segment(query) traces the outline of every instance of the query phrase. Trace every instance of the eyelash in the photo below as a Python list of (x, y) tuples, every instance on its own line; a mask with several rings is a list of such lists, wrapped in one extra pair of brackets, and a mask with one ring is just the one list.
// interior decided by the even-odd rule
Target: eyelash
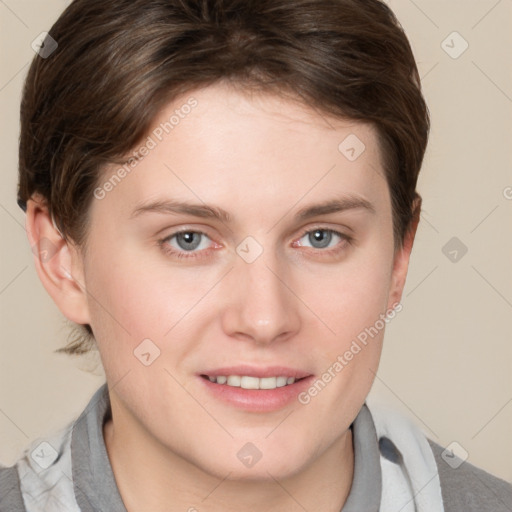
[[(162, 239), (158, 240), (158, 244), (165, 253), (173, 257), (177, 257), (178, 259), (187, 258), (199, 258), (206, 257), (205, 253), (209, 253), (212, 249), (206, 249), (199, 251), (179, 251), (170, 248), (166, 243), (176, 236), (182, 233), (193, 233), (203, 235), (209, 238), (205, 232), (188, 229), (177, 231)], [(320, 227), (304, 230), (297, 240), (299, 240), (308, 234), (317, 231), (321, 231), (339, 236), (343, 240), (340, 242), (341, 246), (333, 249), (316, 249), (316, 251), (319, 251), (325, 254), (335, 254), (341, 251), (346, 244), (351, 245), (353, 242), (353, 237), (332, 229), (320, 226)], [(315, 248), (308, 248), (314, 250)]]

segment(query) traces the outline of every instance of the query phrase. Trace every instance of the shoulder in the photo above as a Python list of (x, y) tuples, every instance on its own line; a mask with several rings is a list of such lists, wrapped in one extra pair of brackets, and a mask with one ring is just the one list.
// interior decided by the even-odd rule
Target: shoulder
[(73, 422), (50, 434), (44, 438), (38, 438), (32, 441), (25, 449), (14, 465), (7, 467), (0, 467), (0, 512), (24, 512), (28, 510), (32, 512), (42, 512), (48, 510), (62, 510), (73, 511), (77, 510), (74, 499), (73, 483), (67, 475), (71, 475), (70, 441)]
[(378, 437), (384, 436), (390, 439), (402, 453), (407, 471), (410, 475), (413, 494), (419, 500), (427, 501), (435, 506), (426, 507), (425, 510), (443, 510), (447, 512), (512, 512), (512, 484), (458, 458), (450, 451), (428, 438), (425, 432), (409, 418), (373, 399), (370, 406)]
[(26, 512), (21, 493), (19, 476), (15, 466), (6, 467), (0, 466), (0, 511), (19, 512)]
[[(487, 511), (498, 512), (510, 512), (512, 508), (512, 484), (505, 481), (465, 461), (461, 463), (461, 459), (457, 459), (451, 464), (446, 461), (447, 454), (444, 448), (430, 439), (427, 439), (434, 455), (437, 464), (445, 510), (445, 512), (483, 512)], [(448, 452), (449, 458), (453, 460), (453, 454)]]

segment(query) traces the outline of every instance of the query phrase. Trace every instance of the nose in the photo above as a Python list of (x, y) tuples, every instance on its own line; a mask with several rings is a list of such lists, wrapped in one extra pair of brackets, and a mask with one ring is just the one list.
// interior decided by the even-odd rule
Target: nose
[(225, 333), (230, 336), (242, 340), (250, 341), (259, 345), (266, 345), (292, 337), (300, 328), (301, 321), (299, 308), (300, 302), (293, 292), (293, 282), (290, 272), (274, 258), (260, 256), (255, 262), (248, 263), (240, 259), (224, 284), (230, 297), (222, 316), (222, 325)]

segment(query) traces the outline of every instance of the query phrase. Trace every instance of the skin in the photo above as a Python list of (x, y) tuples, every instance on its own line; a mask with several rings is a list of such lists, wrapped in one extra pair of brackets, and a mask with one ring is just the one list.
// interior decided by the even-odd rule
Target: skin
[[(104, 198), (92, 200), (86, 252), (65, 241), (54, 228), (42, 199), (36, 195), (27, 206), (27, 231), (32, 247), (45, 238), (51, 241), (55, 251), (50, 259), (36, 258), (36, 268), (44, 286), (67, 319), (92, 326), (109, 384), (113, 420), (104, 426), (105, 443), (118, 486), (128, 511), (262, 511), (339, 511), (347, 499), (352, 481), (354, 456), (350, 426), (365, 400), (378, 369), (384, 329), (305, 406), (296, 401), (273, 413), (246, 411), (220, 401), (205, 390), (197, 375), (201, 370), (244, 363), (256, 366), (283, 365), (304, 370), (318, 377), (347, 349), (358, 335), (401, 299), (417, 222), (407, 232), (403, 246), (394, 250), (391, 203), (374, 128), (365, 124), (327, 117), (289, 98), (266, 94), (250, 94), (219, 84), (190, 93), (168, 105), (154, 123), (155, 128), (192, 95), (199, 104)], [(231, 223), (184, 214), (151, 212), (129, 218), (139, 204), (164, 198), (219, 206), (231, 214)], [(303, 207), (347, 195), (366, 199), (375, 209), (355, 208), (299, 220), (294, 215)], [(193, 253), (175, 237), (161, 245), (157, 242), (182, 228), (207, 233)], [(355, 161), (349, 161), (337, 148), (349, 134), (355, 134), (367, 147)], [(160, 356), (148, 367), (135, 357), (133, 351), (147, 337), (160, 349)], [(237, 254), (236, 247), (249, 235), (264, 249), (262, 255), (249, 264)], [(263, 455), (250, 469), (240, 462), (236, 453), (251, 441)], [(326, 249), (306, 233), (328, 228), (352, 237), (351, 241), (334, 235)], [(178, 258), (164, 251), (164, 246), (186, 254), (190, 258)], [(104, 174), (107, 180), (118, 167), (112, 166)]]

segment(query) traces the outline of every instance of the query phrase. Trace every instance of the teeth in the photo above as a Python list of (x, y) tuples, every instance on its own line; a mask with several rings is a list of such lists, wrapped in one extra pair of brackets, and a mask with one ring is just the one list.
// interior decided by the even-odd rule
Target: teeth
[(277, 377), (276, 382), (276, 386), (278, 387), (282, 387), (286, 385), (287, 383), (287, 378), (285, 377)]
[(241, 387), (245, 389), (259, 389), (260, 379), (255, 377), (246, 376), (242, 376), (240, 380), (240, 387)]
[(259, 389), (275, 389), (277, 386), (277, 377), (268, 377), (266, 378), (256, 379), (259, 380)]
[(227, 379), (227, 385), (229, 386), (236, 387), (240, 387), (241, 385), (241, 377), (239, 376), (228, 376)]
[(283, 376), (259, 378), (250, 376), (243, 376), (232, 375), (228, 376), (216, 376), (218, 377), (207, 376), (211, 383), (224, 384), (233, 387), (240, 387), (244, 389), (254, 389), (256, 390), (261, 389), (268, 390), (275, 389), (279, 387), (283, 387), (294, 383), (296, 379), (292, 377), (287, 377)]

